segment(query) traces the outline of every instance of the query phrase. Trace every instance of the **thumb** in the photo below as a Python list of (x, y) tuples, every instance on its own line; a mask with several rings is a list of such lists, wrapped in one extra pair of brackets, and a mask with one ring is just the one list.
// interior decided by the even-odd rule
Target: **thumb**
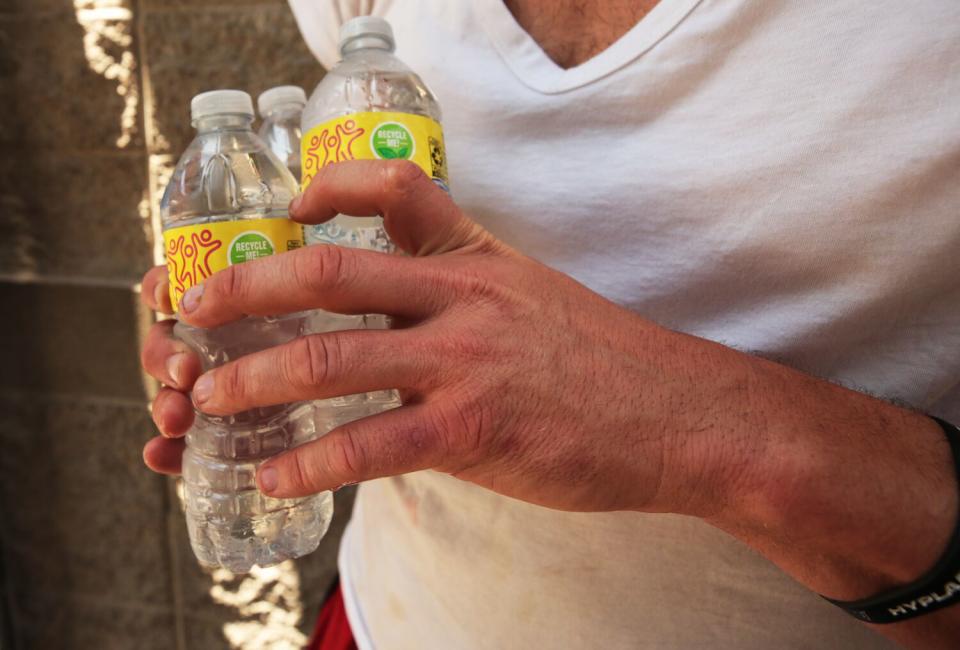
[(290, 215), (295, 221), (311, 224), (324, 223), (338, 214), (356, 216), (382, 216), (387, 233), (400, 248), (410, 254), (420, 256), (437, 254), (492, 240), (492, 236), (465, 215), (445, 192), (441, 189), (416, 165), (408, 161), (354, 160), (327, 165), (319, 171), (303, 194), (291, 203)]
[(314, 494), (371, 479), (417, 471), (442, 465), (446, 447), (438, 430), (429, 424), (431, 420), (424, 415), (424, 406), (406, 406), (349, 423), (316, 440), (295, 448), (265, 462), (257, 472), (257, 484), (262, 493), (275, 498), (292, 498)]

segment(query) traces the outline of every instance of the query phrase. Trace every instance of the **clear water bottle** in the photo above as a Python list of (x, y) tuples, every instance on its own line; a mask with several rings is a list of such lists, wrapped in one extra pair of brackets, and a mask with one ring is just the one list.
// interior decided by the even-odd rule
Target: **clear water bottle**
[[(301, 178), (301, 121), (303, 109), (307, 101), (304, 91), (297, 86), (279, 86), (266, 91), (258, 97), (258, 108), (263, 119), (259, 134), (270, 149), (290, 170), (299, 182)], [(356, 418), (374, 414), (399, 405), (399, 397), (393, 391), (379, 391), (370, 393), (341, 396), (315, 403), (317, 409), (330, 409), (317, 414), (326, 423), (331, 422), (344, 423)], [(349, 316), (314, 310), (307, 315), (307, 329), (312, 332), (324, 332), (351, 328), (356, 329), (386, 328), (386, 319), (381, 316)]]
[[(420, 77), (394, 55), (395, 43), (393, 32), (388, 22), (378, 17), (362, 16), (349, 21), (341, 27), (339, 43), (342, 60), (325, 75), (312, 94), (303, 112), (303, 140), (301, 148), (304, 190), (321, 167), (340, 161), (358, 159), (406, 159), (416, 164), (441, 187), (448, 191), (448, 177), (439, 103)], [(379, 217), (347, 218), (341, 215), (327, 223), (307, 229), (307, 242), (319, 241), (388, 252), (393, 249)]]
[(259, 113), (263, 121), (258, 132), (271, 151), (287, 166), (299, 183), (301, 179), (301, 160), (300, 147), (302, 135), (301, 130), (302, 112), (307, 101), (305, 93), (300, 87), (287, 85), (271, 88), (260, 95), (257, 101)]
[[(408, 160), (417, 165), (443, 189), (449, 192), (448, 177), (439, 103), (420, 77), (394, 55), (395, 41), (389, 22), (377, 17), (363, 16), (348, 21), (341, 27), (339, 43), (342, 60), (325, 75), (312, 94), (303, 112), (302, 172), (301, 186), (305, 190), (321, 167), (341, 161), (361, 159), (389, 159)], [(331, 221), (305, 229), (307, 244), (325, 243), (385, 252), (395, 251), (379, 217), (350, 217), (339, 215)], [(399, 394), (391, 390), (366, 394), (370, 413), (401, 405)], [(369, 328), (387, 328), (390, 322), (384, 315), (365, 315), (365, 325)]]
[[(286, 208), (298, 189), (291, 174), (252, 130), (253, 108), (249, 94), (225, 89), (199, 95), (192, 100), (192, 118), (198, 134), (180, 159), (161, 201), (161, 213), (172, 303), (177, 306), (185, 290), (231, 265), (303, 246), (302, 227), (289, 219)], [(246, 572), (255, 564), (265, 566), (314, 551), (329, 525), (334, 507), (330, 492), (299, 499), (276, 499), (263, 495), (255, 485), (255, 470), (264, 459), (311, 440), (359, 414), (322, 407), (325, 401), (271, 406), (220, 418), (198, 412), (187, 435), (183, 466), (187, 523), (192, 546), (202, 564), (223, 566), (235, 572)], [(173, 333), (199, 354), (205, 370), (312, 332), (312, 314), (304, 313), (275, 318), (248, 318), (219, 328), (201, 329), (177, 322)], [(325, 330), (354, 328), (357, 316), (324, 315), (323, 324)]]

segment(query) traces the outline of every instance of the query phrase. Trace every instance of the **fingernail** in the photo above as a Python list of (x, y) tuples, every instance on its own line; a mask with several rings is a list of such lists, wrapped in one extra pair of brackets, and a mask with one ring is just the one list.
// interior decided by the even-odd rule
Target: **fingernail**
[(199, 306), (204, 290), (204, 286), (202, 283), (191, 288), (185, 292), (181, 300), (180, 308), (182, 312), (189, 313), (193, 311)]
[(302, 194), (295, 196), (289, 205), (288, 212), (290, 216), (295, 216), (299, 209), (302, 202)]
[(155, 287), (153, 298), (155, 302), (154, 308), (160, 311), (163, 307), (164, 301), (163, 303), (164, 294), (169, 291), (169, 284), (166, 282), (159, 282)]
[(177, 353), (170, 356), (166, 361), (166, 367), (168, 374), (174, 385), (179, 386), (181, 378), (182, 363), (186, 357), (186, 353)]
[(259, 483), (261, 491), (269, 493), (274, 491), (277, 487), (279, 482), (279, 478), (277, 470), (273, 467), (267, 466), (262, 468), (259, 473)]
[(195, 382), (192, 393), (194, 402), (198, 404), (203, 404), (212, 396), (214, 388), (214, 378), (211, 372), (203, 375)]

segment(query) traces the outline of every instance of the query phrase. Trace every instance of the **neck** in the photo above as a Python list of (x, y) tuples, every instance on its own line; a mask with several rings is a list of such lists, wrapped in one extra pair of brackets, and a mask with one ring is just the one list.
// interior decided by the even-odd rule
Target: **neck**
[(251, 116), (238, 114), (218, 114), (207, 116), (194, 120), (194, 125), (198, 132), (202, 132), (221, 129), (239, 129), (250, 128), (253, 119)]
[(594, 0), (504, 0), (506, 5), (522, 28), (529, 34), (555, 63), (565, 69), (579, 65), (606, 49), (633, 27), (657, 4), (660, 0), (608, 0), (601, 2)]

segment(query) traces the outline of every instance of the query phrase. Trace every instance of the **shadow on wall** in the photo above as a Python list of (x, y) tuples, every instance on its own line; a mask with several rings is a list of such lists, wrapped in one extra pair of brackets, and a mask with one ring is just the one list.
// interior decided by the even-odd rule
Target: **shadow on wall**
[(138, 348), (153, 316), (138, 306), (138, 277), (158, 258), (158, 198), (177, 157), (191, 137), (188, 100), (197, 92), (220, 87), (244, 88), (254, 95), (274, 85), (292, 83), (310, 90), (324, 73), (304, 46), (284, 0), (246, 0), (232, 3), (209, 0), (8, 0), (0, 8), (0, 144), (7, 153), (0, 161), (0, 304), (11, 306), (0, 325), (0, 473), (0, 650), (43, 648), (295, 648), (302, 645), (335, 569), (335, 552), (353, 497), (348, 490), (337, 495), (338, 516), (318, 552), (302, 560), (242, 577), (199, 569), (190, 550), (175, 484), (145, 470), (139, 456), (143, 444), (154, 432), (146, 406), (156, 387), (139, 371)]

